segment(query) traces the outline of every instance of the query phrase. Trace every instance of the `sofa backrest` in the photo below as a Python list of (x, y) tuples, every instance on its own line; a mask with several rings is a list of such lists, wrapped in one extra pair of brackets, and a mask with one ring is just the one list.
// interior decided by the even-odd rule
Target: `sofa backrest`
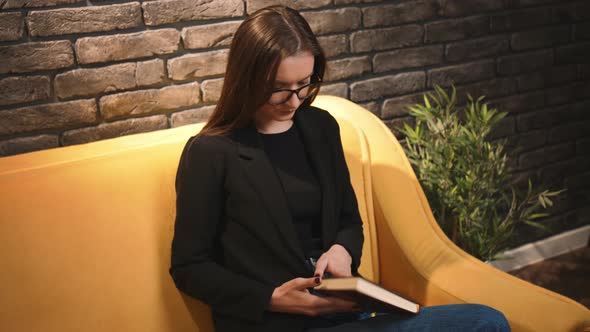
[[(156, 132), (129, 136), (87, 144), (42, 151), (0, 159), (0, 314), (0, 331), (213, 331), (208, 307), (178, 291), (168, 273), (175, 212), (174, 180), (179, 157), (186, 140), (203, 126), (199, 124)], [(368, 278), (378, 282), (378, 272), (367, 144), (361, 131), (350, 121), (338, 117), (347, 160), (364, 224), (365, 242), (360, 272)]]

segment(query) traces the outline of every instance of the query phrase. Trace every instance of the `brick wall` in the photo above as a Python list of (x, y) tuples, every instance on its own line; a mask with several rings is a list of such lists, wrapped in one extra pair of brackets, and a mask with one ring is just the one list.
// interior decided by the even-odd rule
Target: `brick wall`
[[(214, 0), (118, 1), (94, 0), (0, 0), (0, 156), (4, 156), (179, 126), (206, 119), (218, 99), (228, 48), (233, 32), (246, 15), (265, 5), (283, 3), (300, 9), (318, 36), (329, 58), (328, 81), (321, 92), (350, 98), (381, 117), (392, 129), (409, 119), (404, 106), (415, 102), (435, 84), (457, 86), (459, 94), (486, 95), (489, 102), (510, 114), (495, 133), (495, 137), (508, 137), (511, 143), (521, 149), (514, 163), (517, 176), (532, 176), (536, 181), (570, 189), (555, 212), (555, 232), (590, 223), (590, 60), (590, 1), (544, 0), (424, 0), (397, 1), (361, 0)], [(529, 231), (519, 241), (524, 242), (542, 236)]]

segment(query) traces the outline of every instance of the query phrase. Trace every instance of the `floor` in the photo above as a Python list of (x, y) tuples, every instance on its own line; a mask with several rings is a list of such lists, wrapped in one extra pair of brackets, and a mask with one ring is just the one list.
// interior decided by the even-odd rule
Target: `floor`
[(590, 308), (590, 247), (585, 247), (560, 256), (555, 257), (511, 272), (509, 273), (522, 279), (564, 295)]

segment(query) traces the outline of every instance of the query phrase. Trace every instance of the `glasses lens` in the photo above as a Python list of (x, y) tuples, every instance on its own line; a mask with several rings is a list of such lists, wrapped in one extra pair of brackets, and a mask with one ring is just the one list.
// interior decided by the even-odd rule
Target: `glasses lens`
[(311, 85), (306, 86), (298, 92), (298, 97), (301, 101), (302, 100), (310, 96), (312, 89), (311, 89), (313, 84), (309, 84)]
[[(286, 102), (290, 99), (292, 94), (296, 90), (290, 90), (292, 91), (286, 90), (288, 91), (276, 91), (272, 93), (270, 98), (269, 103), (274, 105), (278, 105), (282, 104)], [(303, 100), (309, 97), (318, 90), (319, 84), (317, 83), (312, 83), (305, 86), (300, 89), (297, 93), (297, 97), (301, 100)]]
[(291, 95), (291, 91), (278, 91), (272, 93), (269, 102), (272, 104), (276, 105), (284, 103), (289, 99)]

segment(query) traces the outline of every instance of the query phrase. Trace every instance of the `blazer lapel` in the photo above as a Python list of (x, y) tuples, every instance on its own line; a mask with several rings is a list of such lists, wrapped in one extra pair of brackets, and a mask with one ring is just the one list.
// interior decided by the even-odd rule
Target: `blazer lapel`
[(263, 149), (261, 140), (254, 125), (237, 130), (234, 137), (241, 144), (238, 144), (238, 150), (241, 166), (247, 178), (259, 196), (280, 234), (282, 238), (274, 237), (270, 231), (266, 240), (270, 242), (274, 248), (277, 248), (277, 253), (282, 254), (299, 275), (304, 272), (305, 265), (303, 264), (305, 257), (295, 229), (283, 189), (275, 170)]

